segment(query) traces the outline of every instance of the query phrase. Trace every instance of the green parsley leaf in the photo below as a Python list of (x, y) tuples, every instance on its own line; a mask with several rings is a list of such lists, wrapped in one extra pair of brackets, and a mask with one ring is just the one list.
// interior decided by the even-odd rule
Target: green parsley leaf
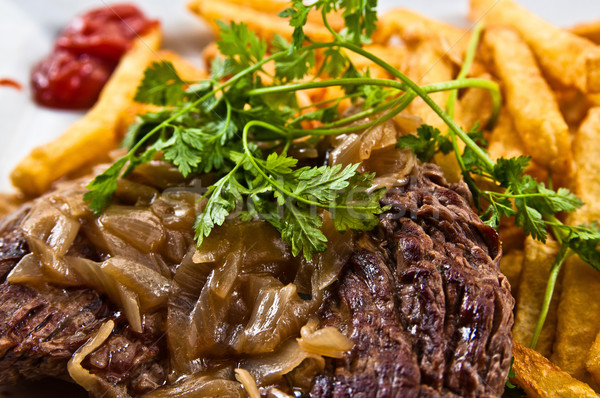
[(417, 135), (407, 135), (399, 138), (396, 147), (399, 148), (410, 148), (422, 162), (427, 162), (431, 160), (436, 152), (449, 153), (452, 149), (452, 145), (448, 138), (442, 135), (440, 131), (432, 126), (423, 124), (417, 130)]
[(134, 100), (138, 102), (163, 106), (179, 104), (185, 96), (184, 86), (186, 82), (180, 78), (171, 62), (162, 61), (160, 62), (154, 62), (145, 70), (143, 79), (138, 87)]
[(232, 65), (235, 65), (235, 70), (242, 70), (247, 68), (264, 58), (267, 47), (266, 42), (258, 37), (255, 32), (249, 30), (247, 25), (243, 23), (236, 24), (233, 20), (229, 25), (222, 21), (217, 21), (220, 31), (220, 36), (217, 45), (221, 53), (229, 59)]
[(84, 194), (84, 200), (89, 203), (89, 205), (93, 212), (97, 215), (101, 214), (103, 210), (107, 207), (111, 200), (117, 187), (117, 182), (122, 170), (127, 163), (129, 157), (123, 157), (114, 163), (104, 172), (93, 179), (86, 187), (90, 190)]

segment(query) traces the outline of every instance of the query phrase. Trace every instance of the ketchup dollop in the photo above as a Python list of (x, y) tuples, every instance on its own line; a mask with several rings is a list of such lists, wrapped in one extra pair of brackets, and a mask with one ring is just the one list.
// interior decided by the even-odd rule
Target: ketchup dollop
[(91, 107), (96, 101), (104, 85), (117, 65), (121, 57), (131, 46), (135, 38), (158, 24), (157, 20), (150, 20), (135, 6), (128, 4), (119, 4), (92, 10), (75, 18), (62, 32), (57, 39), (52, 53), (44, 59), (34, 68), (31, 78), (34, 98), (37, 103), (48, 107), (68, 109), (83, 109)]

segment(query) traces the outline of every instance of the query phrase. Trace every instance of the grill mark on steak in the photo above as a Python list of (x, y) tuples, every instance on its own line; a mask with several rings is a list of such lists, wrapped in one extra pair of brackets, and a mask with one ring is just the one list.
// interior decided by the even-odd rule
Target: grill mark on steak
[[(142, 334), (133, 333), (119, 312), (111, 306), (107, 299), (91, 289), (62, 289), (49, 286), (32, 287), (6, 283), (6, 276), (29, 251), (20, 225), (30, 209), (26, 207), (0, 221), (0, 320), (0, 384), (12, 384), (25, 380), (36, 380), (53, 377), (70, 380), (67, 370), (67, 363), (75, 351), (87, 341), (106, 320), (113, 319), (117, 325), (114, 332), (104, 344), (87, 358), (84, 366), (111, 383), (124, 385), (130, 393), (136, 396), (155, 389), (165, 383), (167, 364), (166, 349), (163, 337), (164, 319), (156, 314), (147, 315), (144, 320), (144, 330)], [(83, 236), (79, 234), (68, 254), (95, 260), (99, 257), (95, 250)], [(99, 359), (103, 355), (105, 359), (103, 364)]]
[[(327, 369), (315, 379), (311, 397), (382, 397), (441, 396), (492, 397), (501, 395), (509, 367), (512, 349), (511, 334), (513, 301), (507, 281), (498, 269), (501, 249), (496, 232), (484, 224), (470, 208), (471, 199), (465, 184), (449, 185), (436, 165), (424, 165), (415, 171), (407, 185), (390, 189), (382, 202), (392, 209), (381, 215), (379, 228), (359, 238), (358, 247), (344, 273), (329, 293), (320, 310), (321, 325), (339, 327), (356, 345), (344, 359), (328, 360)], [(403, 376), (403, 383), (397, 383), (398, 374)]]
[[(66, 363), (76, 349), (86, 341), (109, 312), (103, 301), (96, 292), (88, 289), (66, 290), (49, 287), (37, 290), (27, 286), (7, 284), (5, 281), (0, 287), (0, 318), (5, 320), (0, 326), (0, 383), (13, 383), (22, 378), (29, 379), (36, 379), (48, 376), (66, 378)], [(37, 368), (31, 367), (34, 362)]]

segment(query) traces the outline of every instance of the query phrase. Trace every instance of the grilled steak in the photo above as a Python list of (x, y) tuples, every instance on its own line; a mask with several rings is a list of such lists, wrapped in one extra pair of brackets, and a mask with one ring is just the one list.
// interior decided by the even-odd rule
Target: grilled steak
[(362, 236), (348, 266), (322, 306), (320, 317), (324, 325), (338, 327), (356, 343), (349, 357), (330, 361), (327, 372), (318, 376), (311, 397), (337, 397), (498, 396), (502, 393), (512, 353), (511, 335), (513, 298), (505, 278), (498, 271), (500, 245), (496, 232), (485, 224), (469, 209), (469, 194), (464, 184), (448, 186), (437, 167), (426, 165), (413, 175), (408, 186), (391, 188), (383, 201), (392, 208), (382, 216), (378, 230)]
[[(500, 396), (502, 392), (511, 357), (512, 298), (508, 284), (497, 268), (501, 250), (496, 232), (482, 223), (469, 207), (470, 197), (464, 184), (448, 185), (436, 166), (424, 165), (416, 168), (406, 185), (390, 189), (382, 201), (391, 208), (380, 216), (380, 225), (374, 230), (357, 237), (355, 249), (337, 281), (327, 289), (319, 314), (321, 326), (335, 326), (355, 343), (351, 352), (341, 359), (327, 359), (325, 369), (315, 376), (310, 397)], [(82, 365), (108, 382), (125, 388), (132, 396), (153, 390), (165, 383), (170, 372), (167, 347), (163, 341), (164, 320), (161, 314), (146, 315), (143, 333), (134, 333), (116, 307), (94, 290), (78, 288), (35, 287), (11, 285), (4, 281), (0, 286), (0, 383), (48, 376), (67, 378), (66, 363), (76, 349), (109, 318), (115, 320), (117, 327), (109, 339), (86, 359)], [(19, 217), (13, 216), (0, 229), (0, 271), (4, 277), (29, 250), (19, 231)], [(95, 255), (86, 242), (79, 242), (77, 255), (88, 257)]]

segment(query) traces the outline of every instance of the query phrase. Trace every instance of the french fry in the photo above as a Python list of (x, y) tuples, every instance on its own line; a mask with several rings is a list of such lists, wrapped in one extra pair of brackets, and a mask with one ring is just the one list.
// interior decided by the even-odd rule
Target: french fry
[(448, 54), (454, 62), (461, 64), (465, 53), (467, 49), (470, 35), (464, 30), (440, 21), (433, 20), (412, 11), (405, 9), (395, 9), (385, 13), (378, 18), (378, 26), (372, 37), (373, 42), (385, 45), (393, 35), (398, 35), (405, 41), (412, 44), (417, 41), (426, 40), (434, 42), (439, 46), (441, 53)]
[(586, 23), (582, 23), (572, 27), (570, 30), (573, 33), (577, 35), (585, 38), (597, 44), (600, 44), (600, 19)]
[(512, 250), (502, 256), (500, 263), (500, 268), (501, 272), (505, 275), (509, 282), (511, 286), (511, 291), (514, 298), (518, 301), (518, 294), (522, 270), (524, 255), (523, 250)]
[[(421, 85), (446, 81), (453, 78), (455, 73), (454, 66), (440, 51), (438, 46), (434, 43), (430, 41), (419, 41), (410, 47), (410, 55), (407, 60), (406, 69), (406, 75), (417, 83)], [(435, 112), (420, 98), (416, 98), (407, 109), (408, 113), (421, 117), (423, 119), (423, 123), (431, 125), (439, 129), (443, 132), (447, 131), (447, 126)], [(433, 160), (441, 167), (447, 179), (453, 183), (461, 179), (461, 171), (454, 154), (443, 155), (438, 153)], [(440, 106), (444, 108), (450, 93), (447, 91), (430, 94), (430, 97)]]
[[(238, 5), (252, 8), (252, 9), (277, 16), (280, 12), (289, 7), (289, 2), (277, 0), (225, 0), (226, 3)], [(327, 20), (329, 24), (335, 31), (339, 31), (345, 27), (345, 22), (340, 12), (332, 12), (327, 15)], [(313, 9), (307, 14), (307, 21), (319, 25), (323, 25), (321, 12)]]
[(512, 0), (471, 0), (471, 7), (470, 16), (473, 21), (483, 17), (486, 25), (496, 25), (509, 26), (517, 30), (535, 54), (544, 72), (554, 80), (568, 87), (576, 87), (587, 93), (594, 93), (600, 91), (600, 48), (590, 41), (580, 37), (575, 34), (552, 25), (517, 4)]
[[(238, 23), (244, 22), (248, 27), (260, 37), (270, 42), (277, 33), (290, 41), (292, 37), (293, 29), (287, 20), (265, 12), (258, 11), (249, 7), (232, 3), (218, 1), (204, 0), (193, 0), (188, 3), (188, 7), (192, 12), (201, 17), (213, 28), (215, 32), (219, 32), (219, 27), (216, 21), (220, 20), (228, 23), (232, 21)], [(307, 22), (304, 28), (305, 35), (314, 41), (330, 41), (332, 38), (331, 34), (324, 26), (310, 22)]]
[(551, 360), (572, 376), (587, 383), (593, 383), (591, 376), (585, 368), (585, 361), (589, 351), (600, 329), (600, 274), (577, 257), (572, 257), (567, 260), (564, 265), (561, 295), (558, 310), (558, 319), (556, 333), (556, 339)]
[[(523, 142), (517, 131), (509, 114), (505, 107), (501, 112), (497, 123), (489, 138), (488, 152), (490, 156), (494, 161), (502, 157), (507, 158), (523, 156), (526, 154)], [(543, 181), (547, 179), (547, 171), (533, 160), (527, 170), (527, 173), (537, 178), (538, 180)]]
[(509, 158), (524, 155), (523, 143), (515, 128), (507, 109), (503, 108), (500, 114), (498, 121), (489, 138), (488, 152), (491, 158), (495, 160), (501, 157)]
[(595, 391), (588, 385), (575, 379), (535, 351), (525, 347), (518, 343), (514, 343), (513, 352), (514, 359), (513, 368), (515, 376), (511, 381), (516, 384), (524, 390), (529, 398), (541, 398), (562, 397), (566, 398), (587, 397), (597, 397)]
[[(565, 261), (562, 288), (559, 306), (556, 339), (551, 360), (574, 377), (592, 384), (592, 379), (585, 367), (585, 361), (592, 346), (600, 329), (600, 273), (575, 256)], [(591, 222), (600, 219), (600, 204), (598, 200), (600, 193), (600, 127), (600, 108), (592, 108), (578, 131), (573, 144), (574, 157), (577, 166), (573, 186), (574, 191), (585, 203), (583, 207), (568, 217), (567, 224), (574, 225)]]
[(525, 235), (521, 228), (516, 225), (513, 219), (503, 219), (500, 223), (498, 230), (502, 244), (503, 251), (509, 252), (513, 250), (523, 250), (524, 248)]
[[(466, 131), (469, 131), (477, 125), (481, 128), (485, 128), (488, 124), (492, 115), (492, 102), (490, 94), (487, 90), (478, 88), (470, 88), (464, 91), (466, 92), (458, 99), (456, 107), (456, 119), (461, 127)], [(479, 78), (491, 80), (491, 76), (487, 73), (476, 77)]]
[(158, 50), (156, 57), (156, 61), (164, 61), (172, 63), (177, 73), (186, 81), (196, 81), (208, 78), (207, 71), (198, 67), (182, 57), (181, 55), (169, 50)]
[[(561, 246), (556, 241), (548, 239), (546, 244), (528, 237), (525, 242), (525, 255), (521, 277), (521, 282), (518, 294), (519, 299), (516, 307), (515, 322), (513, 329), (513, 340), (528, 347), (531, 342), (541, 310), (551, 266)], [(547, 317), (535, 348), (539, 352), (546, 357), (551, 356), (555, 335), (560, 282), (557, 282), (553, 299), (551, 302)]]
[(587, 370), (592, 376), (597, 385), (600, 385), (600, 332), (596, 337), (593, 344), (588, 353), (585, 365)]
[(109, 151), (118, 145), (117, 127), (122, 114), (126, 111), (132, 102), (138, 85), (149, 62), (153, 60), (160, 43), (161, 31), (157, 28), (135, 41), (132, 47), (123, 57), (104, 88), (97, 102), (91, 110), (54, 141), (36, 148), (15, 167), (11, 174), (11, 179), (14, 185), (27, 195), (36, 196), (48, 190), (53, 182), (82, 167), (106, 157)]
[(502, 83), (506, 104), (515, 125), (527, 151), (536, 162), (552, 171), (554, 176), (567, 180), (571, 172), (572, 162), (570, 147), (569, 129), (561, 114), (553, 94), (537, 66), (535, 58), (524, 41), (513, 30), (502, 28), (492, 28), (487, 30), (484, 36), (484, 41), (495, 70)]
[(203, 49), (202, 54), (203, 60), (205, 64), (205, 65), (210, 66), (215, 58), (220, 54), (218, 47), (216, 43), (217, 42), (212, 42), (209, 44)]
[[(365, 50), (384, 60), (389, 64), (401, 71), (405, 70), (408, 56), (408, 49), (403, 46), (384, 46), (374, 44), (376, 45), (371, 45), (365, 46)], [(370, 60), (354, 52), (347, 52), (346, 54), (358, 70), (369, 68), (372, 77), (387, 78), (391, 78), (388, 72)]]
[(579, 223), (589, 222), (600, 219), (600, 179), (600, 106), (589, 109), (586, 119), (582, 123), (575, 137), (573, 144), (573, 152), (577, 170), (574, 177), (573, 189), (576, 193), (584, 202), (584, 206), (575, 213), (576, 218), (574, 222)]
[(559, 105), (562, 114), (565, 120), (571, 129), (577, 129), (587, 114), (590, 106), (589, 96), (584, 95), (578, 89), (555, 89), (554, 91), (555, 97)]

